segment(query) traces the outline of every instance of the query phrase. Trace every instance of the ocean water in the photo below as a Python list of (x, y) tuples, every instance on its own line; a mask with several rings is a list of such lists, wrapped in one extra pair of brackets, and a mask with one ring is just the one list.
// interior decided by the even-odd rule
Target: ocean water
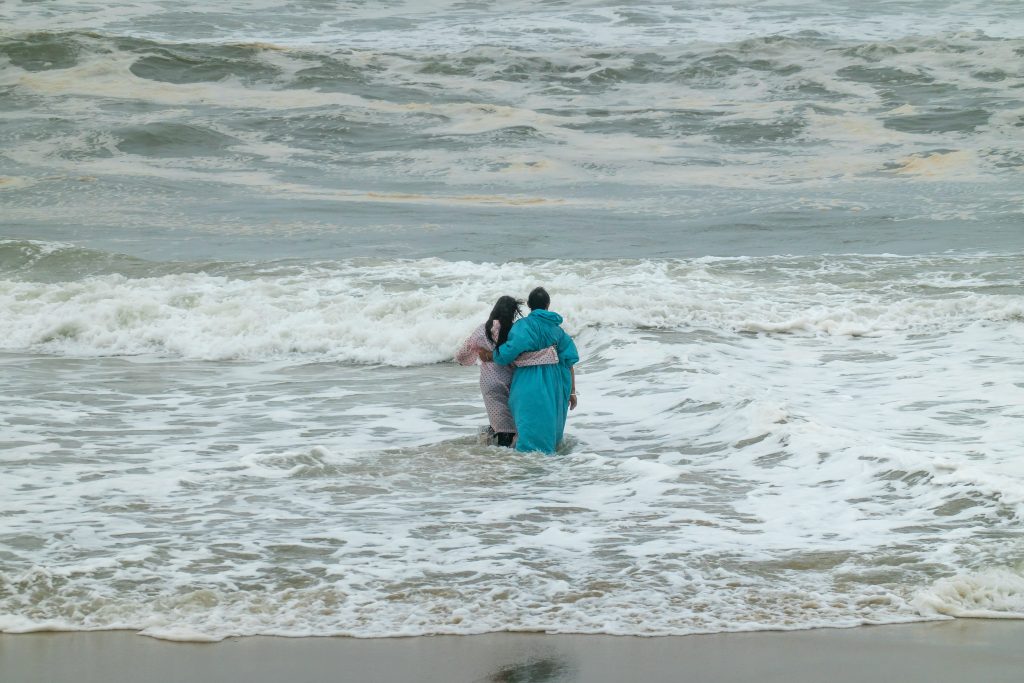
[[(258, 2), (9, 0), (0, 12), (0, 631), (129, 629), (160, 638), (210, 641), (245, 634), (391, 636), (512, 630), (647, 635), (846, 626), (963, 617), (1024, 618), (1024, 22), (1017, 1), (791, 2), (445, 1)], [(455, 366), (450, 356), (501, 294), (523, 295), (544, 284), (580, 348), (579, 403), (558, 456), (522, 455), (478, 443), (485, 418), (474, 369)]]

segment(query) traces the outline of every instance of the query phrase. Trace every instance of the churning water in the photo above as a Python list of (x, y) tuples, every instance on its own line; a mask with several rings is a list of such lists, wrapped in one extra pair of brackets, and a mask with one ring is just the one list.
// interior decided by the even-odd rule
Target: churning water
[[(127, 628), (164, 638), (215, 639), (237, 634), (378, 636), (506, 630), (655, 634), (852, 625), (963, 616), (1024, 617), (1024, 360), (1024, 22), (1016, 2), (490, 2), (241, 2), (20, 2), (0, 8), (0, 631)], [(580, 348), (579, 397), (560, 456), (520, 455), (476, 443), (485, 418), (474, 370), (453, 365), (451, 355), (501, 294), (523, 295), (542, 283)]]

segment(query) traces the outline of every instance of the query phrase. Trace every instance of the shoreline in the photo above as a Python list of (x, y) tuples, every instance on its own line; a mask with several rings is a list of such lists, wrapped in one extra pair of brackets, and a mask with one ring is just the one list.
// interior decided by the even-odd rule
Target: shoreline
[(517, 633), (498, 633), (464, 636), (427, 636), (365, 639), (335, 636), (292, 638), (268, 636), (237, 637), (214, 643), (164, 641), (127, 631), (38, 632), (23, 634), (0, 634), (0, 679), (6, 683), (125, 683), (144, 680), (148, 683), (181, 683), (197, 681), (253, 683), (347, 681), (365, 683), (407, 681), (447, 683), (640, 682), (696, 681), (773, 683), (883, 681), (1012, 681), (1024, 676), (1024, 620), (955, 619), (907, 624), (656, 637)]

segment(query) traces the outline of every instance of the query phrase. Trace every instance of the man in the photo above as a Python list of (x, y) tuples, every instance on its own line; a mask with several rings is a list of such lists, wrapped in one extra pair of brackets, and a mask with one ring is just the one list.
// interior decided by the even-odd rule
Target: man
[(510, 389), (509, 404), (518, 432), (516, 450), (554, 453), (563, 436), (567, 412), (577, 406), (573, 366), (579, 361), (578, 351), (572, 339), (560, 326), (563, 320), (559, 314), (549, 311), (550, 297), (542, 287), (536, 287), (526, 301), (532, 313), (513, 324), (506, 341), (492, 352), (481, 349), (480, 359), (507, 366), (523, 352), (536, 351), (555, 345), (559, 361), (555, 364), (518, 367), (514, 373)]

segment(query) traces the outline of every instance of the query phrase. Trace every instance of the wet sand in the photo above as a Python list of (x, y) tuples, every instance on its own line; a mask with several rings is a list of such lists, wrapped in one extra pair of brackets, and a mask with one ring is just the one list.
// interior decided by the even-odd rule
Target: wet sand
[(364, 683), (400, 681), (490, 683), (716, 681), (798, 682), (911, 681), (1015, 681), (1024, 679), (1024, 621), (992, 620), (958, 620), (902, 625), (782, 632), (761, 632), (654, 638), (500, 633), (476, 636), (447, 636), (382, 639), (245, 637), (207, 644), (166, 642), (125, 632), (0, 634), (0, 681), (7, 683), (124, 683), (140, 681), (151, 683), (237, 682), (242, 683), (353, 681)]

